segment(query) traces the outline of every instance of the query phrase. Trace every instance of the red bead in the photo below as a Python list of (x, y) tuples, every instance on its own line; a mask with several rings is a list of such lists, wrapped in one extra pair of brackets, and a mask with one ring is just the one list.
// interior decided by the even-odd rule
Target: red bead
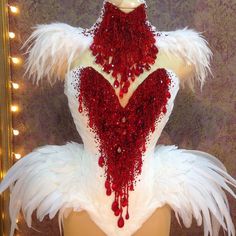
[(152, 126), (151, 129), (152, 134), (155, 130), (155, 126)]
[(169, 98), (171, 97), (169, 90), (166, 94), (166, 97)]
[(118, 220), (118, 227), (121, 228), (124, 226), (124, 220), (122, 216), (120, 216), (120, 218)]
[(114, 86), (115, 88), (119, 87), (119, 81), (116, 79), (114, 82)]
[(123, 93), (127, 93), (128, 92), (128, 88), (127, 87), (123, 87), (122, 90)]
[(110, 188), (110, 183), (107, 179), (105, 182), (105, 188), (108, 189)]
[(114, 212), (118, 210), (119, 210), (119, 205), (117, 201), (114, 201), (112, 205), (112, 209)]
[(129, 218), (129, 213), (127, 211), (125, 218), (127, 221)]
[(106, 191), (106, 195), (109, 196), (110, 196), (112, 192), (111, 193), (111, 189), (107, 189)]
[(98, 162), (99, 166), (102, 167), (104, 166), (105, 160), (104, 162), (104, 157), (102, 156), (100, 156)]
[(112, 186), (112, 190), (116, 191), (115, 190), (117, 189), (116, 184), (113, 183)]
[(121, 211), (118, 209), (114, 212), (115, 217), (116, 216), (119, 216)]
[(164, 114), (168, 111), (167, 110), (165, 106), (164, 106), (162, 110)]
[(131, 79), (133, 81), (135, 81), (135, 76), (132, 76)]
[(124, 207), (128, 205), (128, 200), (125, 198), (123, 198), (122, 201), (122, 207)]

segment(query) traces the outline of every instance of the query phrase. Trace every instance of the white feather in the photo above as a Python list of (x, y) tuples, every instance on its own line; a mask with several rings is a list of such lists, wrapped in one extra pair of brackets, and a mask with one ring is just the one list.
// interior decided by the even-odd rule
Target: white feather
[[(77, 211), (79, 211), (80, 202), (84, 201), (85, 196), (78, 196), (79, 189), (76, 187), (81, 185), (77, 177), (72, 176), (80, 171), (80, 158), (77, 157), (83, 155), (83, 144), (69, 143), (67, 145), (61, 146), (46, 146), (35, 150), (20, 160), (10, 169), (0, 185), (0, 193), (4, 191), (7, 187), (12, 186), (9, 209), (10, 211), (10, 216), (12, 224), (11, 227), (11, 234), (12, 236), (17, 225), (15, 223), (21, 209), (22, 209), (25, 218), (28, 226), (31, 227), (32, 219), (32, 213), (37, 209), (37, 219), (42, 220), (48, 213), (51, 219), (59, 210), (63, 216), (63, 207), (66, 204), (73, 204), (77, 206)], [(73, 186), (73, 181), (77, 181), (78, 185), (74, 185), (71, 189), (70, 186)], [(69, 190), (71, 191), (65, 192), (67, 189), (63, 186), (67, 184)]]
[[(31, 227), (32, 219), (32, 214), (35, 210), (40, 221), (48, 214), (51, 219), (58, 213), (58, 219), (61, 234), (63, 220), (72, 210), (76, 211), (87, 210), (94, 221), (109, 235), (131, 236), (152, 213), (156, 208), (168, 203), (171, 206), (180, 225), (182, 220), (185, 227), (189, 228), (194, 217), (199, 227), (203, 223), (204, 231), (204, 236), (218, 236), (220, 226), (231, 236), (235, 236), (235, 231), (230, 214), (229, 204), (224, 189), (236, 197), (230, 186), (236, 187), (236, 181), (227, 172), (224, 165), (215, 157), (202, 151), (180, 149), (176, 146), (157, 146), (152, 154), (149, 168), (154, 168), (148, 173), (154, 173), (154, 179), (152, 174), (143, 176), (144, 183), (131, 193), (130, 212), (134, 212), (131, 220), (127, 222), (128, 227), (121, 232), (117, 227), (112, 216), (108, 200), (102, 188), (104, 184), (103, 180), (98, 178), (100, 169), (93, 169), (93, 165), (97, 166), (93, 156), (86, 152), (82, 144), (70, 143), (63, 146), (48, 145), (37, 149), (20, 160), (10, 169), (0, 185), (0, 193), (11, 186), (11, 193), (9, 210), (12, 223), (11, 228), (11, 236), (17, 227), (16, 220), (21, 209), (29, 227)], [(152, 186), (154, 180), (154, 189), (150, 191), (143, 186)], [(92, 178), (96, 177), (97, 182)]]
[(92, 37), (83, 34), (83, 29), (79, 27), (77, 28), (71, 26), (67, 24), (61, 23), (53, 23), (49, 24), (45, 24), (37, 25), (35, 29), (31, 35), (24, 44), (23, 47), (29, 46), (26, 52), (28, 55), (26, 63), (26, 73), (28, 73), (30, 78), (38, 84), (39, 81), (45, 77), (46, 77), (50, 83), (54, 83), (58, 79), (63, 80), (65, 75), (69, 70), (74, 60), (76, 59), (88, 48), (92, 41)]
[[(175, 60), (175, 57), (180, 58), (185, 63), (192, 66), (193, 70), (192, 74), (187, 78), (180, 81), (182, 86), (184, 86), (185, 81), (191, 89), (194, 90), (194, 79), (201, 83), (201, 90), (205, 82), (206, 78), (209, 73), (212, 74), (210, 67), (210, 62), (212, 55), (212, 50), (208, 47), (208, 43), (201, 33), (196, 31), (192, 29), (185, 28), (174, 31), (164, 32), (157, 32), (156, 41), (156, 45), (160, 51), (166, 55), (170, 60)], [(175, 61), (172, 62), (175, 63)]]
[(192, 221), (190, 215), (192, 215), (200, 226), (203, 222), (204, 230), (204, 236), (213, 236), (218, 236), (219, 226), (222, 226), (224, 230), (228, 232), (228, 236), (235, 236), (235, 229), (230, 215), (230, 211), (228, 201), (226, 195), (223, 190), (227, 191), (236, 199), (236, 195), (229, 186), (230, 185), (236, 188), (236, 180), (231, 177), (227, 172), (224, 165), (212, 155), (204, 152), (193, 150), (178, 149), (174, 146), (167, 147), (158, 145), (155, 150), (155, 179), (156, 195), (166, 203), (170, 205), (175, 212), (178, 222), (180, 223), (178, 216), (180, 216), (185, 226), (190, 227)]

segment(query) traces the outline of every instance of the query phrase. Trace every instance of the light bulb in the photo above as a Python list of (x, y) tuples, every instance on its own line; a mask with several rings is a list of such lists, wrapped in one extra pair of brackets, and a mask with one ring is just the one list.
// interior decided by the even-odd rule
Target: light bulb
[(19, 9), (15, 6), (10, 6), (10, 11), (15, 14), (17, 14), (19, 11)]
[(16, 57), (11, 57), (12, 62), (15, 64), (19, 64), (21, 62), (20, 58)]
[(20, 132), (18, 131), (20, 130), (17, 130), (13, 129), (13, 135), (18, 136)]
[(13, 112), (17, 112), (19, 109), (17, 105), (12, 105), (11, 108), (12, 113)]
[(14, 89), (19, 89), (19, 84), (17, 83), (12, 83), (13, 90)]
[(14, 154), (15, 158), (16, 159), (18, 160), (22, 157), (21, 154), (16, 153)]
[(13, 32), (9, 32), (9, 38), (14, 39), (15, 37), (15, 33)]

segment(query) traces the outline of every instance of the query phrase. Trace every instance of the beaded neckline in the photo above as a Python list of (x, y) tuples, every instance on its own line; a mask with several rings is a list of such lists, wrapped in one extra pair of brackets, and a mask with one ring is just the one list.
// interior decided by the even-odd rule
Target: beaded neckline
[(109, 2), (105, 2), (103, 13), (101, 21), (94, 25), (91, 32), (93, 35), (93, 42), (90, 47), (96, 63), (102, 66), (104, 72), (111, 74), (114, 79), (113, 86), (119, 89), (119, 97), (122, 98), (124, 93), (128, 93), (128, 89), (133, 81), (146, 70), (150, 70), (156, 59), (158, 51), (157, 47), (155, 45), (155, 33), (147, 20), (146, 9), (145, 4), (141, 4), (135, 9), (129, 13), (125, 13), (116, 6)]

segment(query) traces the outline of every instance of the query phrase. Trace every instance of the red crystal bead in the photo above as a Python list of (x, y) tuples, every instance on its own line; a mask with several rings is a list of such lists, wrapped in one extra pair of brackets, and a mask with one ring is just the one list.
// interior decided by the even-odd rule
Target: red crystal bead
[(115, 88), (118, 88), (119, 86), (119, 81), (117, 79), (113, 82), (115, 83), (113, 84)]
[(117, 188), (116, 184), (113, 183), (112, 186), (112, 190), (114, 190), (114, 192)]
[(167, 110), (166, 106), (164, 106), (162, 110), (164, 114), (166, 114)]
[(132, 81), (135, 81), (135, 76), (132, 75), (131, 78)]
[(120, 218), (118, 220), (118, 227), (121, 228), (124, 226), (124, 220), (122, 216), (120, 216)]
[(122, 207), (124, 207), (128, 205), (128, 202), (126, 198), (123, 198), (122, 201), (121, 205), (122, 203)]
[(102, 167), (103, 167), (105, 163), (104, 158), (103, 156), (100, 156), (98, 162), (99, 166)]
[(119, 216), (121, 211), (118, 209), (114, 212), (115, 217), (116, 216)]
[(115, 213), (118, 209), (119, 211), (119, 205), (117, 201), (115, 200), (112, 204), (112, 209)]
[(111, 193), (111, 189), (107, 189), (106, 191), (106, 195), (109, 196), (110, 196), (112, 192)]
[(106, 189), (110, 189), (110, 183), (107, 179), (105, 182), (105, 187)]
[(80, 105), (78, 110), (81, 114), (83, 110), (82, 107), (82, 105), (81, 107)]
[(123, 93), (127, 93), (128, 92), (128, 88), (127, 87), (123, 87), (122, 90)]

